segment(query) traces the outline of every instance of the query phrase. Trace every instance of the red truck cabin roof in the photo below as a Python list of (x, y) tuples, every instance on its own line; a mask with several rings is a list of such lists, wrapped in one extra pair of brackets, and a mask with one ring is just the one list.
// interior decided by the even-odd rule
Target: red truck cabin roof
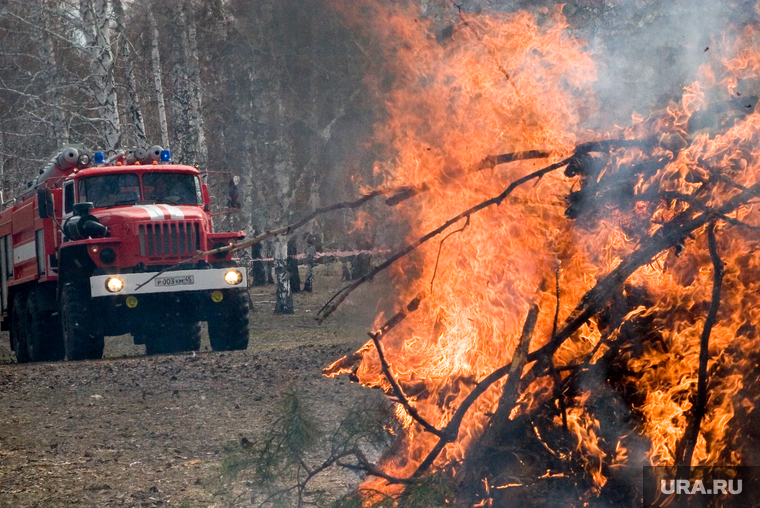
[(112, 174), (116, 172), (149, 173), (147, 172), (166, 172), (189, 173), (200, 175), (199, 170), (191, 166), (170, 164), (172, 165), (134, 165), (112, 166), (91, 167), (83, 169), (71, 174), (67, 179), (72, 178), (78, 179), (83, 177), (94, 176), (102, 174)]

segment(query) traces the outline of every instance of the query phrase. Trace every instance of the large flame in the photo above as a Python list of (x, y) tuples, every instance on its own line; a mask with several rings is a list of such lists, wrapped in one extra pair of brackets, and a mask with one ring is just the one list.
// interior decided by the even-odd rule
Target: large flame
[[(395, 148), (394, 161), (376, 165), (388, 185), (413, 185), (434, 181), (430, 190), (397, 206), (395, 212), (410, 228), (410, 242), (474, 204), (499, 194), (514, 180), (572, 153), (577, 143), (606, 137), (655, 138), (654, 156), (666, 161), (655, 177), (631, 181), (631, 192), (640, 197), (629, 211), (612, 205), (583, 221), (567, 218), (565, 197), (579, 182), (556, 171), (515, 191), (506, 201), (464, 219), (435, 242), (429, 242), (392, 268), (399, 308), (422, 292), (428, 295), (413, 314), (381, 340), (391, 371), (422, 418), (442, 429), (476, 383), (511, 360), (530, 304), (541, 308), (530, 348), (533, 352), (550, 340), (554, 323), (556, 277), (561, 288), (559, 323), (569, 315), (586, 292), (638, 247), (640, 241), (688, 207), (682, 202), (643, 199), (652, 190), (692, 195), (715, 171), (745, 187), (757, 183), (760, 116), (753, 111), (719, 113), (700, 133), (693, 118), (709, 111), (709, 104), (737, 98), (738, 82), (759, 77), (760, 57), (752, 28), (734, 43), (725, 42), (712, 63), (699, 68), (698, 80), (684, 90), (682, 101), (647, 119), (635, 116), (630, 127), (597, 134), (583, 129), (583, 121), (594, 109), (595, 64), (581, 41), (570, 37), (560, 8), (534, 15), (526, 12), (463, 14), (453, 28), (434, 27), (413, 7), (368, 2), (343, 4), (345, 17), (383, 41), (386, 55), (382, 70), (370, 79), (385, 101), (387, 117), (376, 126), (377, 140)], [(700, 340), (713, 282), (713, 271), (703, 227), (677, 250), (669, 249), (630, 276), (626, 285), (647, 296), (624, 317), (645, 320), (658, 337), (642, 339), (638, 350), (620, 351), (628, 372), (617, 382), (636, 394), (637, 431), (652, 444), (645, 458), (653, 465), (674, 464), (676, 444), (685, 432), (697, 382)], [(736, 436), (753, 432), (735, 417), (752, 413), (758, 391), (748, 392), (746, 377), (755, 362), (758, 276), (757, 232), (719, 223), (717, 248), (727, 266), (720, 309), (710, 340), (710, 394), (692, 464), (746, 463)], [(600, 429), (606, 424), (586, 410), (589, 393), (567, 400), (566, 424), (587, 471), (599, 487), (605, 484), (602, 463), (615, 467), (628, 461), (624, 436), (600, 449)], [(493, 385), (467, 413), (455, 442), (445, 446), (435, 465), (463, 460), (494, 412), (504, 382)], [(437, 442), (398, 405), (396, 414), (406, 430), (402, 449), (382, 466), (389, 475), (409, 477)], [(592, 364), (609, 348), (599, 344), (604, 330), (591, 319), (553, 355), (558, 367), (577, 364), (595, 351)], [(550, 160), (522, 161), (454, 178), (489, 155), (525, 150), (550, 151)], [(391, 392), (374, 346), (370, 342), (357, 354), (363, 359), (355, 373), (361, 383)], [(511, 416), (530, 410), (551, 396), (551, 377), (541, 377), (532, 384)], [(605, 161), (610, 169), (624, 167), (644, 157), (642, 149), (615, 149)], [(702, 204), (719, 204), (739, 190), (721, 181), (711, 187)], [(756, 206), (744, 206), (731, 217), (758, 224)], [(379, 327), (388, 317), (380, 315), (375, 325)]]

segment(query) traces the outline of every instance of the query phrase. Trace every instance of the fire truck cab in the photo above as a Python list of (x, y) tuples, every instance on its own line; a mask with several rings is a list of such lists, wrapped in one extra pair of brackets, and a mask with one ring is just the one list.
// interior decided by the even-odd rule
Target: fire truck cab
[(148, 355), (200, 349), (200, 321), (207, 321), (211, 347), (215, 350), (247, 349), (249, 304), (246, 271), (239, 267), (228, 251), (206, 256), (200, 253), (228, 245), (244, 237), (244, 232), (213, 233), (208, 192), (197, 168), (171, 163), (171, 153), (156, 145), (149, 150), (120, 153), (106, 161), (102, 153), (91, 154), (71, 146), (54, 157), (15, 205), (0, 212), (0, 304), (2, 308), (1, 329), (10, 331), (10, 343), (19, 362), (93, 359), (102, 357), (105, 337), (130, 333), (136, 344), (145, 344)]

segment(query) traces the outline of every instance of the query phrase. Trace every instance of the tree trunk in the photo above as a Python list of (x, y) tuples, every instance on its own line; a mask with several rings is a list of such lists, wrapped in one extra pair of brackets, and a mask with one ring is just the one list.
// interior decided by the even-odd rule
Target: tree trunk
[(296, 257), (298, 253), (297, 244), (297, 237), (292, 235), (287, 244), (287, 265), (290, 278), (290, 285), (292, 293), (299, 293), (301, 290), (301, 286), (300, 275), (298, 269), (298, 261)]
[(118, 102), (113, 73), (114, 69), (114, 60), (111, 48), (111, 36), (110, 19), (107, 0), (80, 0), (80, 12), (83, 24), (83, 33), (85, 37), (86, 49), (90, 57), (90, 71), (93, 78), (94, 88), (93, 95), (98, 106), (99, 116), (103, 123), (103, 135), (107, 150), (112, 151), (120, 147), (121, 131), (118, 110)]
[(263, 258), (263, 246), (261, 242), (252, 247), (252, 251), (251, 252), (253, 261), (252, 266), (253, 286), (261, 286), (266, 285), (267, 282), (266, 265), (264, 261), (256, 261)]
[[(189, 95), (189, 117), (194, 157), (194, 162), (205, 169), (208, 163), (208, 152), (204, 129), (204, 120), (202, 112), (202, 92), (200, 70), (197, 45), (196, 29), (194, 16), (191, 14), (183, 16), (188, 30), (183, 32), (183, 43), (185, 50), (188, 89)], [(184, 3), (185, 7), (189, 9), (190, 3)]]
[[(56, 60), (55, 48), (51, 33), (52, 29), (49, 17), (50, 13), (46, 5), (39, 9), (40, 25), (44, 28), (41, 32), (42, 39), (39, 48), (40, 59), (43, 63), (43, 71), (45, 75), (45, 79), (47, 83), (55, 83), (58, 73), (58, 66)], [(69, 143), (69, 131), (64, 112), (58, 87), (51, 86), (47, 93), (49, 100), (53, 107), (51, 113), (53, 134), (55, 138), (57, 147), (59, 148)]]
[(124, 29), (124, 13), (121, 0), (113, 0), (113, 7), (116, 18), (117, 33), (119, 37), (121, 46), (121, 55), (124, 63), (127, 80), (127, 88), (129, 99), (129, 111), (132, 123), (135, 130), (135, 142), (138, 148), (147, 148), (147, 139), (144, 121), (138, 97), (135, 72), (132, 64), (129, 43), (125, 38)]
[(274, 263), (276, 283), (276, 303), (274, 312), (280, 314), (294, 314), (293, 302), (290, 284), (290, 278), (287, 266), (287, 244), (284, 236), (280, 235), (275, 238), (274, 247)]
[(203, 117), (201, 111), (201, 89), (199, 85), (200, 74), (197, 51), (196, 31), (193, 16), (187, 16), (188, 2), (180, 2), (175, 7), (178, 29), (176, 46), (178, 51), (172, 69), (172, 74), (174, 93), (172, 104), (175, 119), (174, 123), (177, 140), (175, 147), (177, 158), (186, 164), (197, 164), (206, 166), (208, 157), (205, 135), (203, 128)]
[(149, 7), (148, 12), (151, 34), (151, 59), (159, 118), (162, 148), (168, 149), (170, 145), (166, 112), (161, 73), (161, 63), (159, 45), (159, 34), (156, 21), (152, 11)]
[(347, 259), (343, 258), (341, 261), (342, 265), (342, 276), (341, 280), (344, 281), (349, 281), (353, 279), (350, 267), (350, 265)]
[(365, 253), (360, 253), (353, 258), (351, 274), (351, 279), (358, 279), (363, 277), (369, 273), (372, 267), (371, 262), (371, 254)]
[(306, 249), (306, 261), (307, 271), (303, 290), (306, 292), (312, 292), (313, 288), (314, 272), (314, 268), (316, 256), (316, 249), (314, 243), (314, 238), (312, 234), (308, 234), (306, 241), (307, 244)]
[(189, 93), (187, 81), (186, 58), (186, 38), (184, 22), (184, 11), (181, 5), (174, 5), (172, 12), (177, 17), (177, 27), (169, 33), (172, 38), (172, 46), (174, 50), (170, 56), (171, 68), (170, 74), (172, 94), (170, 103), (172, 118), (172, 131), (174, 140), (173, 149), (174, 160), (187, 164), (191, 164), (192, 148), (190, 129)]
[[(274, 284), (275, 282), (273, 275), (274, 267), (274, 261), (266, 261), (264, 264), (266, 275), (267, 280), (267, 284)], [(274, 258), (274, 241), (267, 241), (264, 250), (267, 258)]]

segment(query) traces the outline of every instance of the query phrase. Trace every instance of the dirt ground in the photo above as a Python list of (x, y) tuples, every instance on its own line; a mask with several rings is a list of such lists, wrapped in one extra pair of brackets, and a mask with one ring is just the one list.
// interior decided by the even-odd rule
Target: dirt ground
[[(16, 364), (10, 351), (7, 333), (0, 334), (0, 507), (147, 507), (151, 506), (216, 507), (224, 506), (208, 486), (224, 453), (223, 447), (260, 434), (284, 386), (294, 382), (311, 401), (319, 417), (333, 420), (368, 391), (343, 379), (324, 379), (319, 372), (326, 364), (363, 344), (374, 314), (379, 282), (356, 295), (322, 327), (316, 324), (312, 316), (341, 285), (339, 265), (319, 266), (313, 294), (294, 294), (296, 313), (289, 316), (273, 315), (274, 286), (252, 287), (251, 341), (247, 352), (211, 353), (205, 331), (200, 353), (146, 357), (144, 346), (134, 346), (130, 335), (106, 338), (105, 358), (98, 361)], [(357, 476), (348, 473), (324, 479), (336, 493), (360, 482)]]

